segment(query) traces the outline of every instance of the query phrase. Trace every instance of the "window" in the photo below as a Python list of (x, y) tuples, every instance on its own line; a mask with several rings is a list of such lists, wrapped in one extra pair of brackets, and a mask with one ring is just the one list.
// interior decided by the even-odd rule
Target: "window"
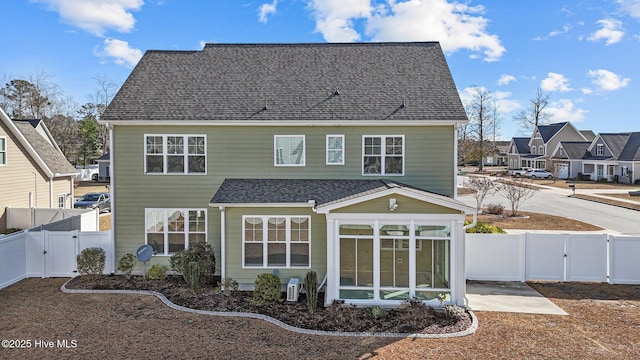
[(397, 136), (363, 136), (363, 175), (404, 175), (404, 136), (399, 135)]
[(544, 150), (543, 146), (539, 146), (538, 150), (538, 154), (540, 155), (544, 155)]
[(281, 268), (310, 267), (310, 216), (243, 216), (243, 251), (244, 267), (268, 268), (273, 267)]
[(627, 166), (622, 166), (621, 169), (621, 176), (623, 177), (627, 177), (629, 173), (628, 168)]
[(602, 144), (597, 144), (596, 153), (597, 156), (603, 156), (604, 154), (604, 145)]
[(536, 149), (538, 149), (534, 146), (532, 146), (530, 151), (531, 153), (531, 154), (535, 155), (536, 153)]
[(150, 174), (206, 174), (206, 135), (145, 135), (145, 173)]
[(564, 148), (560, 147), (559, 150), (559, 155), (564, 157), (565, 155), (565, 153)]
[(4, 137), (0, 137), (0, 166), (5, 166), (7, 161), (6, 156), (7, 149), (6, 146), (6, 138)]
[(205, 243), (207, 238), (206, 231), (206, 209), (146, 209), (146, 243), (152, 246), (156, 255), (170, 255), (180, 250), (187, 249), (192, 244), (201, 243)]
[(344, 135), (327, 135), (326, 140), (326, 165), (344, 165)]
[(274, 135), (274, 162), (275, 166), (305, 166), (305, 135)]
[(62, 208), (62, 209), (66, 208), (66, 200), (67, 194), (59, 194), (58, 197), (58, 208)]

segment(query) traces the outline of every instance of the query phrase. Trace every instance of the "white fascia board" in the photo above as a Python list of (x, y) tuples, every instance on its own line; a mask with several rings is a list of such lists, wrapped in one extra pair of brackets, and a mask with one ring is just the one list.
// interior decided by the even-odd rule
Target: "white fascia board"
[(315, 202), (310, 201), (307, 203), (209, 203), (209, 207), (217, 207), (221, 208), (230, 207), (242, 207), (265, 208), (303, 208), (307, 207), (312, 208), (315, 206)]
[(142, 125), (157, 126), (312, 126), (316, 127), (327, 126), (337, 127), (342, 126), (442, 126), (454, 126), (464, 124), (469, 121), (461, 121), (448, 120), (444, 121), (432, 120), (394, 121), (393, 122), (378, 120), (342, 120), (316, 121), (312, 120), (304, 121), (297, 120), (293, 121), (279, 120), (275, 121), (263, 120), (203, 120), (199, 121), (145, 120), (119, 120), (115, 121), (97, 121), (105, 125), (122, 126), (138, 126)]
[(384, 219), (384, 221), (407, 221), (405, 222), (414, 221), (465, 221), (465, 214), (437, 214), (403, 213), (328, 213), (325, 217), (329, 220), (367, 221)]

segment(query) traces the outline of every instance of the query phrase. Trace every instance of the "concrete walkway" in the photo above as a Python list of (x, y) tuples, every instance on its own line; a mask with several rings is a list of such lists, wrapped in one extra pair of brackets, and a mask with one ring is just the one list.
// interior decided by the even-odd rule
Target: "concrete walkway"
[(467, 306), (474, 311), (489, 311), (540, 314), (567, 315), (567, 313), (549, 300), (523, 282), (504, 282), (482, 281), (467, 281)]

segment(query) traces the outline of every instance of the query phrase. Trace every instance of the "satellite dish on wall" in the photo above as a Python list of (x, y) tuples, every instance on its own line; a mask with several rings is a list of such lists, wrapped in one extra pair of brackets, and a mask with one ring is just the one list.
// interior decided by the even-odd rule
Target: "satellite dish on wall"
[(138, 260), (142, 262), (146, 262), (149, 261), (154, 252), (153, 247), (150, 245), (143, 245), (138, 248), (136, 252), (136, 256)]

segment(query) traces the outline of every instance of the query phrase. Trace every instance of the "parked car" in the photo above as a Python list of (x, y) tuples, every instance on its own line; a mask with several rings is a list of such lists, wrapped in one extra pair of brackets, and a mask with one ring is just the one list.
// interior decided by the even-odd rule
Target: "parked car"
[(512, 169), (508, 170), (508, 174), (514, 177), (518, 177), (525, 176), (526, 172), (530, 169), (528, 168), (522, 168), (518, 169)]
[(110, 194), (107, 192), (91, 192), (93, 193), (88, 193), (80, 197), (74, 204), (74, 208), (87, 209), (93, 209), (98, 208), (100, 212), (110, 212), (111, 205), (110, 200)]
[(549, 179), (553, 178), (553, 174), (543, 169), (532, 169), (528, 171), (525, 174), (526, 177), (535, 178), (539, 178), (537, 179), (544, 178)]

